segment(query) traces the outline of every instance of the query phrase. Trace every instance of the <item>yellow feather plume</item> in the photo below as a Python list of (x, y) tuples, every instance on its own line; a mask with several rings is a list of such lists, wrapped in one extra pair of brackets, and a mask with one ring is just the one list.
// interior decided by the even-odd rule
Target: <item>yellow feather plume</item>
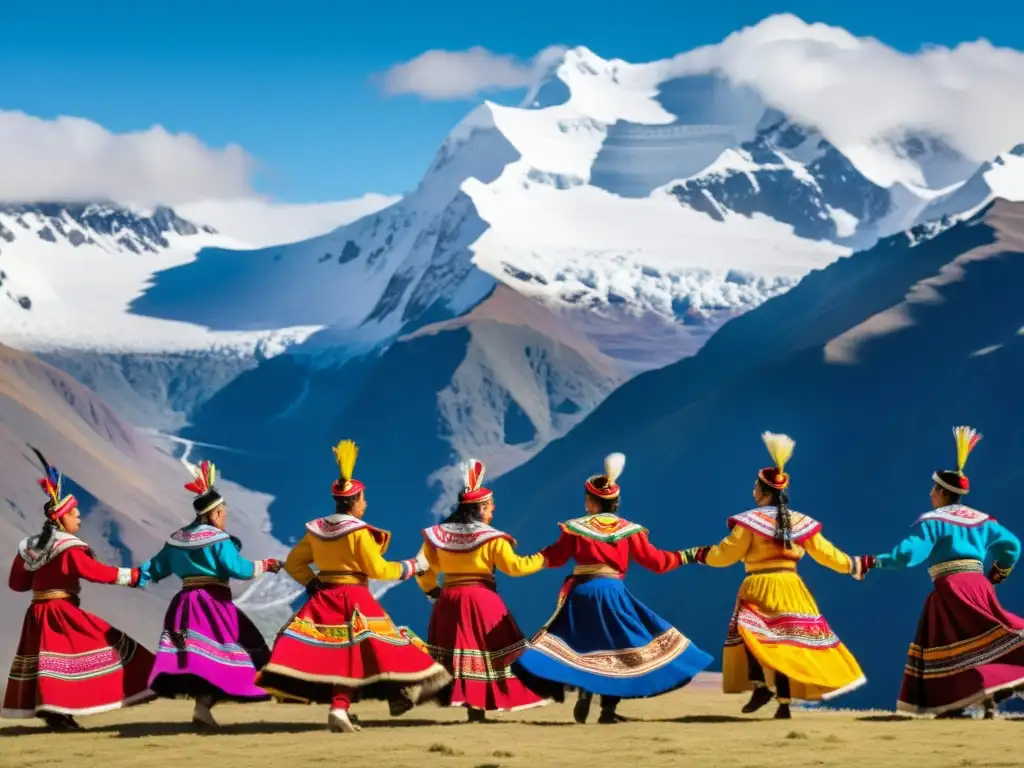
[(785, 464), (791, 459), (795, 445), (795, 441), (787, 435), (783, 434), (778, 434), (766, 431), (762, 434), (762, 438), (774, 463), (777, 470), (782, 474)]
[(340, 477), (345, 481), (349, 481), (353, 478), (354, 468), (358, 454), (358, 447), (354, 441), (350, 440), (342, 440), (333, 449), (334, 454), (339, 468)]
[(963, 470), (969, 455), (982, 437), (974, 428), (967, 426), (958, 426), (953, 429), (957, 450), (957, 470), (959, 474), (963, 475)]

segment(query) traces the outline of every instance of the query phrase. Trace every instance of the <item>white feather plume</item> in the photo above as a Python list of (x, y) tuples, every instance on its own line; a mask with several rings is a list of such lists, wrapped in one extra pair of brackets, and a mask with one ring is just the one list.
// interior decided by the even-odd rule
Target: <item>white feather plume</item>
[(792, 456), (795, 445), (795, 441), (787, 435), (774, 433), (767, 431), (762, 434), (762, 438), (779, 472), (783, 471), (785, 465)]
[(604, 461), (605, 475), (610, 483), (615, 483), (622, 473), (624, 469), (626, 458), (624, 454), (616, 452), (608, 455)]

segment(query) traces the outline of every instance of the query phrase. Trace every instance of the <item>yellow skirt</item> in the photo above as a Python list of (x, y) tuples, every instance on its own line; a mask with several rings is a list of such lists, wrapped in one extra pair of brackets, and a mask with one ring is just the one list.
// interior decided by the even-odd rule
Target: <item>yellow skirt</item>
[(803, 581), (794, 570), (748, 574), (741, 585), (736, 606), (729, 628), (723, 656), (723, 692), (742, 693), (754, 688), (748, 672), (748, 649), (764, 670), (767, 685), (774, 689), (776, 671), (789, 677), (791, 698), (807, 701), (825, 700), (853, 690), (866, 682), (859, 664), (828, 625)]

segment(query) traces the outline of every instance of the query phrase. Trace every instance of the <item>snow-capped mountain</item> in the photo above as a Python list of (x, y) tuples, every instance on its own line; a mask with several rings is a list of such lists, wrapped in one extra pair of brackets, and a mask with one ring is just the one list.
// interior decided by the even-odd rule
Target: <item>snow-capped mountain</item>
[[(15, 344), (46, 351), (46, 358), (101, 394), (135, 422), (193, 440), (243, 486), (275, 497), (270, 516), (279, 539), (290, 537), (322, 499), (315, 481), (297, 481), (305, 469), (332, 475), (326, 446), (348, 434), (366, 445), (364, 477), (392, 483), (397, 466), (414, 492), (402, 497), (413, 528), (449, 502), (455, 481), (451, 465), (468, 453), (491, 463), (493, 476), (511, 470), (575, 428), (601, 401), (634, 374), (674, 363), (697, 352), (725, 322), (785, 293), (809, 274), (922, 220), (928, 206), (964, 187), (977, 167), (932, 137), (914, 136), (870, 146), (850, 146), (790, 119), (752, 90), (713, 75), (678, 75), (666, 62), (632, 65), (578, 48), (568, 52), (517, 108), (486, 102), (467, 115), (444, 141), (416, 189), (396, 202), (323, 235), (252, 249), (198, 226), (196, 235), (165, 234), (169, 248), (138, 254), (113, 245), (44, 243), (14, 250), (22, 280), (38, 278), (45, 314), (9, 301)], [(945, 223), (913, 235), (920, 241), (952, 222)], [(97, 275), (114, 277), (102, 293)]]
[[(1017, 488), (1024, 442), (1018, 383), (1024, 372), (1024, 305), (1016, 298), (1024, 281), (1024, 204), (996, 201), (969, 220), (897, 235), (805, 278), (798, 287), (724, 326), (695, 356), (624, 383), (567, 436), (494, 483), (501, 526), (516, 536), (524, 553), (548, 544), (557, 536), (557, 521), (580, 513), (584, 478), (601, 470), (602, 457), (613, 450), (626, 453), (622, 514), (650, 527), (653, 542), (668, 549), (715, 543), (726, 535), (725, 517), (751, 507), (750, 491), (756, 471), (770, 461), (758, 435), (765, 430), (789, 433), (797, 443), (791, 462), (793, 507), (822, 520), (824, 535), (851, 555), (887, 551), (905, 537), (913, 520), (928, 508), (931, 471), (952, 466), (956, 456), (950, 427), (970, 423), (985, 435), (970, 464), (971, 502), (1019, 532), (1024, 521), (1018, 510)], [(836, 705), (891, 708), (921, 605), (931, 586), (923, 567), (906, 574), (873, 572), (862, 584), (830, 572), (805, 558), (799, 567), (827, 618), (864, 667), (869, 685)], [(665, 577), (630, 569), (630, 588), (704, 648), (720, 646), (743, 568), (738, 564), (730, 574), (696, 566)], [(527, 580), (511, 579), (500, 586), (521, 624), (534, 627), (548, 617), (563, 572), (544, 572)], [(999, 585), (1004, 604), (1019, 605), (1024, 593), (1020, 581)], [(415, 608), (419, 596), (395, 590), (396, 611)], [(404, 487), (392, 502), (400, 506), (408, 491)]]

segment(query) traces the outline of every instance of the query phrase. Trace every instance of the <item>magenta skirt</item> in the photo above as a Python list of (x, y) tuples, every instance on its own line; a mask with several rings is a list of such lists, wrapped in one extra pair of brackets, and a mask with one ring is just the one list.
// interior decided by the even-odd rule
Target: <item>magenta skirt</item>
[(992, 585), (980, 570), (980, 564), (975, 561), (955, 561), (938, 565), (930, 569), (934, 582), (934, 590), (927, 598), (914, 640), (909, 649), (898, 704), (898, 710), (921, 714), (939, 714), (977, 704), (998, 693), (1011, 691), (1024, 685), (1024, 619), (1002, 609)]

